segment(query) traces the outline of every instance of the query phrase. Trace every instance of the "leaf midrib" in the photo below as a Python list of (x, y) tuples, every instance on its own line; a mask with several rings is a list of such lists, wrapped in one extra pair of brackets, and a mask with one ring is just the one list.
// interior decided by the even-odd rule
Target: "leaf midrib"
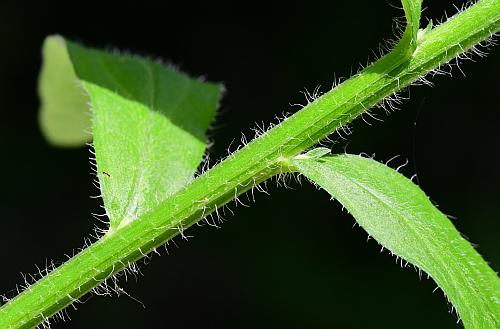
[[(144, 180), (146, 170), (142, 170), (148, 165), (148, 160), (151, 154), (152, 138), (151, 130), (154, 124), (154, 117), (156, 113), (162, 113), (158, 108), (157, 93), (157, 77), (154, 64), (143, 61), (139, 61), (147, 74), (150, 94), (149, 92), (148, 112), (146, 120), (147, 125), (144, 138), (142, 145), (139, 162), (136, 167), (133, 187), (127, 199), (127, 204), (123, 213), (122, 217), (114, 221), (115, 225), (110, 225), (110, 232), (115, 231), (127, 225), (132, 221), (136, 219), (140, 203), (140, 195), (143, 190)], [(177, 100), (172, 106), (171, 111), (173, 114), (178, 109), (188, 94), (191, 84), (190, 79), (183, 79), (180, 81), (185, 81), (182, 88), (182, 92), (179, 93)], [(162, 118), (175, 125), (167, 116), (162, 114)], [(158, 203), (164, 200), (157, 200)]]

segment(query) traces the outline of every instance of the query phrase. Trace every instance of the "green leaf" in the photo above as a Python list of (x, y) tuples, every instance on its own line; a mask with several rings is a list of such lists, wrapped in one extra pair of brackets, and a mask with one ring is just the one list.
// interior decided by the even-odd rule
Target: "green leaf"
[(206, 148), (206, 132), (214, 117), (222, 86), (190, 78), (174, 69), (146, 59), (117, 53), (111, 53), (85, 48), (56, 36), (46, 38), (44, 45), (44, 63), (40, 80), (40, 93), (42, 101), (41, 122), (43, 130), (49, 140), (57, 145), (76, 146), (90, 139), (85, 129), (91, 121), (87, 108), (89, 102), (92, 109), (92, 129), (97, 171), (106, 212), (110, 221), (110, 233), (136, 219), (179, 190), (192, 180)]
[(206, 145), (206, 132), (214, 117), (221, 89), (219, 85), (192, 79), (174, 69), (146, 59), (117, 53), (112, 54), (79, 46), (68, 41), (68, 50), (77, 75), (87, 90), (93, 110), (93, 127), (94, 145), (99, 179), (106, 212), (110, 220), (110, 233), (126, 225), (152, 209), (159, 203), (182, 188), (192, 179), (197, 168), (200, 164)]
[(319, 158), (298, 158), (292, 162), (292, 167), (326, 190), (345, 207), (371, 236), (391, 252), (428, 273), (443, 290), (457, 310), (466, 328), (500, 328), (500, 281), (496, 274), (466, 240), (460, 234), (446, 216), (434, 207), (427, 196), (416, 185), (396, 171), (371, 159), (350, 155), (339, 155)]
[(410, 36), (412, 46), (416, 47), (416, 43), (420, 24), (421, 10), (422, 4), (422, 0), (402, 0), (403, 10), (404, 8), (407, 24), (406, 30)]
[(298, 155), (298, 157), (303, 156), (301, 157), (312, 158), (320, 158), (330, 153), (330, 149), (328, 148), (323, 147), (319, 147), (311, 150), (302, 155)]
[(412, 56), (417, 46), (417, 42), (419, 35), (419, 31), (421, 12), (422, 0), (402, 0), (403, 8), (405, 12), (406, 22), (406, 27), (402, 37), (395, 49), (396, 53), (402, 53), (404, 58), (407, 58)]
[(91, 124), (91, 114), (88, 108), (88, 97), (79, 85), (70, 59), (68, 55), (65, 42), (63, 38), (59, 36), (50, 36), (45, 39), (42, 50), (43, 58), (43, 63), (39, 80), (39, 95), (41, 104), (41, 108), (39, 114), (39, 121), (42, 132), (45, 137), (51, 144), (62, 147), (75, 147), (80, 146), (91, 140), (90, 128)]

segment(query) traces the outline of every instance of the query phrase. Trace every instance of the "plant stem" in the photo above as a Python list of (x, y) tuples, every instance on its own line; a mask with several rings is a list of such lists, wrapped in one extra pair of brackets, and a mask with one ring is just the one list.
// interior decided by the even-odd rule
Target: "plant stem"
[(351, 78), (325, 94), (276, 126), (196, 179), (182, 190), (160, 204), (155, 210), (126, 226), (104, 237), (31, 286), (0, 309), (0, 328), (27, 328), (37, 325), (72, 303), (111, 276), (118, 273), (199, 220), (255, 186), (282, 171), (281, 164), (310, 147), (388, 96), (403, 88), (482, 41), (487, 39), (500, 29), (500, 0), (482, 0), (429, 32), (421, 35), (416, 49), (410, 58), (397, 48)]

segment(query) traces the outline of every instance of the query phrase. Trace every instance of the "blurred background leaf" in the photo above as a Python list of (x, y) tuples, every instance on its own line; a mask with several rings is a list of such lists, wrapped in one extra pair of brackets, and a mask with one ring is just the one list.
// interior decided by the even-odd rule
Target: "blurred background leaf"
[(43, 62), (39, 78), (39, 84), (38, 88), (40, 100), (40, 108), (39, 119), (41, 130), (48, 142), (56, 146), (63, 147), (77, 147), (82, 146), (92, 139), (91, 132), (91, 113), (88, 106), (89, 99), (82, 87), (78, 82), (75, 72), (67, 51), (65, 40), (59, 36), (53, 36), (44, 40), (42, 51)]

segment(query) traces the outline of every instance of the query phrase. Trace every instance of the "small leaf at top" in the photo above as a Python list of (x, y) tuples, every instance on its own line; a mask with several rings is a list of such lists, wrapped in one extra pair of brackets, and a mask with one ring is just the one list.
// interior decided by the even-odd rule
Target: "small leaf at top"
[(412, 56), (417, 46), (417, 42), (418, 36), (421, 13), (422, 0), (402, 0), (403, 8), (405, 12), (406, 22), (406, 27), (404, 31), (403, 35), (393, 51), (400, 55), (404, 59)]
[(43, 60), (42, 68), (40, 73), (38, 90), (41, 104), (39, 115), (39, 121), (42, 132), (47, 140), (54, 145), (62, 147), (78, 147), (91, 140), (90, 128), (91, 124), (91, 114), (88, 108), (88, 97), (84, 91), (78, 83), (71, 61), (67, 52), (65, 40), (59, 36), (50, 36), (45, 39), (42, 50)]
[(433, 206), (426, 195), (416, 185), (396, 171), (371, 159), (350, 155), (337, 155), (317, 159), (311, 158), (295, 159), (292, 163), (292, 167), (326, 190), (345, 207), (368, 233), (383, 246), (406, 261), (415, 265), (430, 275), (444, 291), (457, 310), (466, 328), (500, 328), (500, 281), (496, 274), (464, 238), (460, 234), (446, 216)]
[(403, 10), (404, 8), (407, 24), (406, 31), (407, 29), (410, 36), (412, 47), (416, 47), (416, 42), (418, 34), (420, 23), (422, 0), (402, 0)]

